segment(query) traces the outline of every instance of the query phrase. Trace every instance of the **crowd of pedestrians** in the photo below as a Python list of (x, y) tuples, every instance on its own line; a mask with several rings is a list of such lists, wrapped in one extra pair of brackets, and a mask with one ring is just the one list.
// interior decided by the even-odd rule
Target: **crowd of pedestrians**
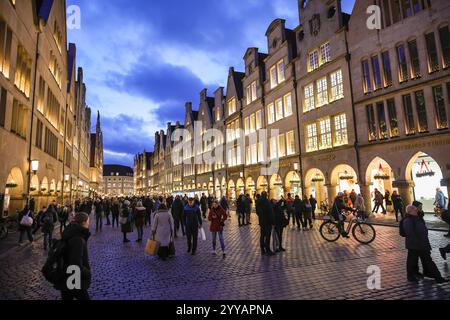
[[(203, 194), (199, 197), (177, 196), (109, 198), (84, 199), (75, 201), (74, 206), (59, 206), (54, 202), (41, 208), (38, 213), (34, 215), (34, 203), (30, 203), (18, 215), (20, 236), (19, 243), (23, 242), (25, 235), (31, 243), (39, 229), (43, 235), (44, 250), (51, 248), (55, 228), (58, 222), (61, 238), (69, 243), (67, 259), (81, 261), (85, 279), (81, 291), (73, 293), (62, 290), (62, 297), (67, 300), (88, 298), (87, 290), (90, 283), (90, 271), (86, 244), (90, 235), (89, 230), (90, 216), (95, 220), (95, 233), (103, 233), (103, 221), (112, 228), (120, 228), (124, 244), (130, 242), (129, 234), (136, 232), (136, 242), (141, 243), (144, 239), (144, 227), (150, 226), (149, 237), (159, 243), (158, 257), (163, 261), (175, 255), (175, 238), (186, 237), (187, 254), (197, 255), (199, 238), (205, 239), (203, 226), (205, 221), (209, 221), (212, 254), (217, 256), (217, 238), (219, 242), (222, 258), (226, 257), (226, 241), (224, 231), (231, 216), (229, 203), (227, 197), (217, 198)], [(288, 194), (286, 198), (270, 199), (266, 191), (252, 197), (248, 194), (240, 195), (235, 204), (238, 226), (242, 227), (251, 225), (253, 211), (255, 212), (259, 223), (261, 256), (270, 256), (286, 251), (283, 234), (285, 229), (304, 231), (314, 230), (314, 220), (316, 219), (317, 201), (312, 195), (308, 197)], [(387, 206), (392, 206), (408, 251), (406, 267), (408, 281), (418, 282), (425, 277), (433, 278), (439, 283), (446, 282), (431, 258), (431, 248), (421, 202), (414, 202), (406, 207), (397, 192), (383, 194), (375, 188), (374, 195), (374, 213), (381, 209), (384, 214)], [(349, 193), (343, 192), (338, 193), (328, 213), (338, 222), (339, 230), (344, 238), (349, 236), (344, 229), (343, 211), (364, 213), (366, 209), (363, 195), (353, 190)], [(442, 218), (450, 224), (448, 209), (448, 200), (438, 188), (435, 205), (441, 211)], [(439, 250), (444, 260), (450, 252), (450, 245)], [(418, 260), (422, 261), (423, 273), (419, 272)]]

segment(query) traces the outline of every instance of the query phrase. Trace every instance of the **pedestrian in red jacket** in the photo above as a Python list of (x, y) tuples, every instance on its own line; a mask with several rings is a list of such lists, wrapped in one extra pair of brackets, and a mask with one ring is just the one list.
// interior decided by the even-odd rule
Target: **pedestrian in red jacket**
[(212, 234), (212, 240), (213, 252), (212, 250), (213, 255), (216, 255), (216, 244), (217, 234), (219, 237), (222, 251), (223, 259), (226, 256), (225, 249), (224, 239), (223, 235), (223, 231), (227, 217), (226, 211), (220, 206), (218, 201), (214, 200), (213, 204), (209, 212), (208, 220), (211, 221), (210, 230)]

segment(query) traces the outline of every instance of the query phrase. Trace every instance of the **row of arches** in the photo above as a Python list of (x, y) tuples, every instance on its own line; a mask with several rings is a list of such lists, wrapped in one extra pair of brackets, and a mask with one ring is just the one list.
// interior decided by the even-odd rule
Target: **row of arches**
[[(22, 210), (24, 206), (28, 189), (25, 181), (26, 177), (20, 168), (16, 167), (9, 172), (4, 188), (3, 211), (9, 214), (13, 214), (18, 210)], [(51, 179), (45, 176), (41, 179), (39, 179), (38, 175), (32, 175), (30, 183), (30, 197), (35, 200), (35, 208), (36, 210), (43, 206), (46, 206), (61, 196), (63, 182), (55, 179)], [(76, 184), (72, 186), (72, 190), (77, 190), (82, 192), (83, 196), (87, 196), (90, 187), (86, 184), (77, 186)], [(68, 193), (71, 191), (70, 184), (66, 182), (64, 189), (64, 193)]]

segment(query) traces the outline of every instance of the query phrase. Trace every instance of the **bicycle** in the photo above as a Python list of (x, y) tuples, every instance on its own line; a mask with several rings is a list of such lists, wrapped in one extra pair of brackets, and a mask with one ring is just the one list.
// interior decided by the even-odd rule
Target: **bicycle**
[(17, 232), (19, 226), (17, 220), (15, 219), (10, 218), (6, 216), (7, 217), (0, 217), (0, 240), (7, 238), (8, 234), (14, 233)]
[[(357, 213), (348, 223), (347, 229), (344, 231), (349, 235), (351, 230), (353, 236), (359, 243), (364, 244), (369, 244), (373, 242), (376, 237), (376, 233), (375, 229), (372, 225), (365, 222), (367, 217), (362, 213)], [(328, 242), (335, 242), (341, 237), (341, 233), (339, 230), (338, 222), (336, 222), (332, 216), (324, 221), (320, 227), (320, 233), (322, 238)]]

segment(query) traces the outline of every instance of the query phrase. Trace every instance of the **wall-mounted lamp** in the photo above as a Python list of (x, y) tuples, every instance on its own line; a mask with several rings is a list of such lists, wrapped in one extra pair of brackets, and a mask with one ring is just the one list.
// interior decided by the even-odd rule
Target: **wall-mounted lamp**
[(39, 160), (32, 160), (31, 163), (31, 170), (34, 175), (36, 175), (39, 169)]

